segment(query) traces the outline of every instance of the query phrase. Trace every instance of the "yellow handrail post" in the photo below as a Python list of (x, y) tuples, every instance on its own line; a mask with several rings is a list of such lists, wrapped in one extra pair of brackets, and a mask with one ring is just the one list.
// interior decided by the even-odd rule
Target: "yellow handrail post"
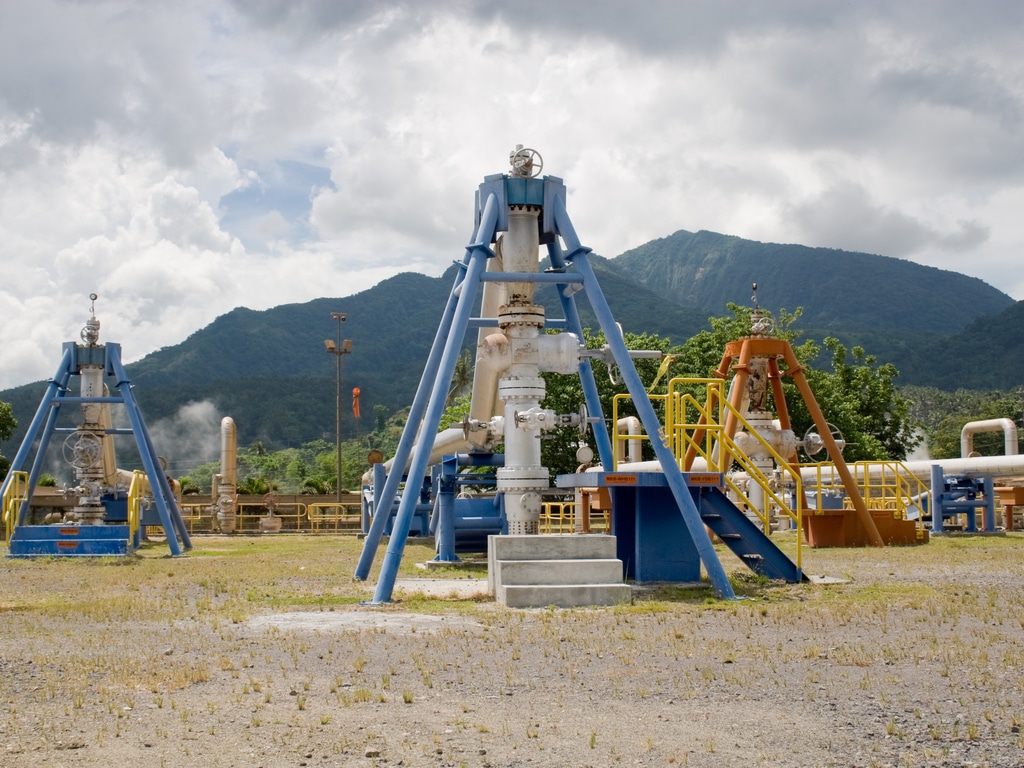
[(11, 480), (4, 495), (2, 502), (2, 521), (4, 525), (6, 543), (9, 544), (14, 528), (17, 523), (17, 517), (20, 506), (28, 500), (28, 485), (29, 477), (27, 473), (22, 471), (11, 472)]

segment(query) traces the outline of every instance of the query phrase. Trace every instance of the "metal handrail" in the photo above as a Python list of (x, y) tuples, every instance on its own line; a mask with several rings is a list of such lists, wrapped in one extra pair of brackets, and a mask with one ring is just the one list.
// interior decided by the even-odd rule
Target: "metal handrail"
[(2, 521), (4, 526), (5, 540), (9, 544), (17, 520), (18, 508), (28, 500), (28, 485), (29, 477), (28, 473), (21, 471), (11, 472), (10, 481), (5, 491), (2, 501)]
[[(924, 519), (926, 512), (922, 499), (930, 490), (929, 486), (914, 474), (900, 461), (861, 461), (851, 465), (850, 469), (857, 482), (858, 489), (868, 509), (888, 511), (897, 519), (911, 520), (910, 511), (916, 510), (916, 524), (918, 539), (924, 536)], [(817, 501), (816, 508), (823, 509), (823, 495), (830, 491), (843, 492), (845, 488), (832, 463), (824, 462), (803, 466), (814, 470), (816, 482), (805, 484), (809, 492), (815, 493)], [(846, 499), (843, 506), (850, 502)]]
[(133, 541), (138, 530), (141, 517), (141, 509), (144, 498), (151, 492), (148, 478), (142, 470), (134, 470), (132, 481), (129, 488), (127, 505), (128, 511), (129, 541)]
[[(552, 501), (543, 503), (538, 529), (541, 534), (554, 534), (575, 533), (578, 504), (574, 501)], [(607, 510), (590, 510), (590, 533), (609, 533), (609, 518)]]
[[(775, 483), (743, 453), (725, 431), (724, 424), (730, 415), (752, 436), (772, 459), (784, 478), (783, 484), (791, 483), (796, 501), (802, 498), (803, 486), (798, 467), (794, 467), (772, 447), (728, 400), (724, 395), (724, 382), (719, 379), (679, 378), (670, 380), (666, 395), (650, 395), (649, 400), (664, 402), (664, 420), (658, 437), (671, 449), (680, 469), (684, 469), (687, 453), (691, 451), (705, 460), (708, 471), (722, 474), (727, 488), (740, 504), (759, 519), (766, 534), (770, 533), (771, 513), (773, 509), (795, 521), (797, 535), (796, 566), (802, 567), (802, 534), (803, 528), (802, 505), (798, 502), (794, 510), (774, 487)], [(729, 475), (734, 464), (738, 465), (765, 494), (765, 510), (757, 509), (743, 490)], [(618, 424), (619, 403), (631, 399), (628, 394), (616, 394), (613, 399), (613, 423)], [(703, 387), (705, 394), (703, 403), (683, 388)], [(648, 435), (616, 435), (614, 440), (650, 439)]]
[(321, 527), (332, 527), (335, 532), (347, 529), (361, 530), (362, 524), (362, 510), (360, 504), (329, 503), (313, 503), (306, 506), (308, 518), (313, 532), (319, 532)]
[[(305, 504), (297, 502), (274, 504), (273, 515), (282, 519), (282, 529), (285, 520), (295, 520), (294, 531), (302, 531), (302, 520), (308, 520), (307, 509)], [(244, 503), (238, 503), (237, 510), (238, 531), (244, 530), (244, 521), (257, 521), (254, 528), (259, 529), (259, 519), (267, 516), (269, 511), (266, 504)], [(294, 508), (294, 512), (282, 512), (282, 508)], [(259, 514), (247, 510), (259, 509)]]

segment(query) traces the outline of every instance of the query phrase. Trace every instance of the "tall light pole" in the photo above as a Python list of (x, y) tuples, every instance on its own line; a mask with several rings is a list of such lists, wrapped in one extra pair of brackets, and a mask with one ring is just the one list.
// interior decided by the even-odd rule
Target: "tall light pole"
[(329, 339), (324, 340), (326, 351), (336, 357), (337, 370), (336, 379), (336, 442), (337, 464), (337, 500), (340, 504), (342, 497), (342, 460), (341, 437), (341, 415), (342, 411), (341, 390), (341, 361), (343, 355), (351, 352), (351, 340), (346, 339), (342, 342), (342, 324), (347, 318), (346, 314), (341, 312), (331, 312), (331, 316), (337, 321), (337, 341)]

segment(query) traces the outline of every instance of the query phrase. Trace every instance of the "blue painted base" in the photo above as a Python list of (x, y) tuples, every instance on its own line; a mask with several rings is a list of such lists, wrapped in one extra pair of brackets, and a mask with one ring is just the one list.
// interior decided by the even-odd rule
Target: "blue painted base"
[[(612, 533), (617, 537), (617, 557), (623, 561), (627, 578), (639, 582), (698, 582), (701, 578), (701, 562), (698, 549), (685, 523), (677, 503), (664, 475), (653, 473), (590, 473), (558, 476), (557, 485), (562, 488), (603, 486), (608, 489), (612, 502)], [(796, 583), (805, 580), (803, 573), (775, 544), (726, 497), (721, 488), (721, 476), (715, 473), (682, 473), (705, 528), (710, 530), (751, 570), (766, 577)]]
[[(432, 508), (432, 504), (417, 504), (414, 511), (411, 522), (408, 535), (414, 537), (425, 537), (429, 535), (429, 519)], [(391, 536), (397, 513), (397, 504), (386, 524), (384, 531), (384, 535)]]
[(26, 525), (15, 527), (9, 545), (8, 557), (16, 558), (23, 557), (125, 556), (134, 553), (135, 547), (130, 543), (129, 525), (109, 525), (79, 526), (63, 525)]
[(690, 536), (670, 488), (662, 487), (618, 486), (610, 488), (613, 507), (612, 532), (617, 538), (617, 556), (623, 561), (626, 577), (639, 583), (660, 581), (673, 582), (698, 582), (701, 578), (701, 564), (699, 554)]

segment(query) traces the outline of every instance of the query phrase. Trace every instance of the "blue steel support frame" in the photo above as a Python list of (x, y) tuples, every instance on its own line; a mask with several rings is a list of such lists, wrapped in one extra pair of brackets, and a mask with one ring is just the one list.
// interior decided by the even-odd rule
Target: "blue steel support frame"
[[(28, 497), (19, 510), (17, 525), (25, 525), (34, 487), (41, 472), (52, 435), (57, 432), (56, 423), (62, 404), (93, 402), (124, 403), (141, 458), (151, 485), (155, 501), (172, 555), (182, 555), (178, 542), (179, 536), (187, 549), (191, 549), (191, 541), (165, 474), (159, 464), (159, 460), (131, 389), (131, 385), (120, 359), (120, 344), (112, 343), (103, 344), (105, 374), (116, 377), (120, 397), (76, 397), (67, 395), (70, 376), (78, 375), (77, 348), (76, 342), (64, 342), (61, 364), (50, 382), (11, 466), (11, 471), (0, 489), (0, 496), (5, 492), (14, 471), (22, 471), (37, 437), (39, 442), (29, 476)], [(124, 434), (127, 430), (113, 429), (109, 433)]]
[(460, 475), (459, 467), (499, 467), (504, 465), (504, 454), (477, 455), (456, 453), (442, 457), (441, 469), (438, 473), (437, 491), (435, 507), (436, 518), (432, 520), (432, 527), (436, 524), (435, 536), (437, 552), (434, 562), (461, 562), (456, 553), (455, 514), (458, 502), (456, 498)]
[[(946, 492), (946, 477), (941, 465), (933, 464), (930, 471), (931, 489), (928, 498), (928, 504), (932, 519), (931, 533), (936, 535), (945, 533), (944, 519), (947, 515), (964, 514), (966, 518), (966, 532), (974, 533), (978, 531), (976, 516), (978, 507), (983, 507), (982, 531), (991, 533), (995, 531), (995, 495), (993, 478), (987, 477), (981, 479), (981, 491), (985, 502), (979, 503), (972, 499), (962, 500), (951, 498), (951, 494)], [(978, 482), (974, 480), (975, 488)]]
[[(602, 429), (592, 429), (598, 449), (598, 453), (604, 472), (612, 471), (614, 467), (614, 453), (609, 432), (604, 426), (605, 422), (598, 389), (589, 357), (582, 357), (578, 369), (588, 413), (595, 423), (602, 425)], [(567, 282), (559, 286), (558, 294), (563, 310), (567, 330), (577, 336), (582, 344), (584, 340), (584, 334), (572, 287)], [(549, 258), (554, 269), (564, 271), (566, 264), (565, 256), (557, 240), (548, 245)]]
[[(557, 284), (565, 316), (565, 326), (582, 340), (583, 332), (573, 293), (581, 281), (648, 435), (658, 434), (661, 427), (586, 255), (591, 250), (581, 245), (566, 210), (564, 186), (558, 178), (545, 177), (543, 232), (563, 238), (568, 252), (563, 252), (557, 241), (547, 244), (552, 273), (485, 274), (486, 259), (494, 256), (489, 247), (497, 232), (507, 228), (506, 195), (501, 176), (487, 177), (478, 194), (486, 198), (473, 242), (468, 246), (461, 276), (453, 289), (411, 409), (410, 414), (384, 488), (375, 507), (375, 515), (354, 577), (366, 580), (411, 451), (412, 459), (407, 475), (414, 483), (424, 475), (432, 444), (428, 436), (437, 433), (448, 385), (468, 327), (472, 324), (469, 316), (481, 282), (492, 280)], [(736, 596), (709, 538), (671, 450), (662, 441), (653, 440), (654, 448), (689, 533), (716, 592), (725, 600)], [(406, 492), (402, 497), (373, 599), (374, 604), (390, 601), (418, 495)], [(587, 407), (599, 426), (593, 430), (604, 470), (611, 471), (614, 452), (604, 419), (590, 361), (585, 357), (578, 366)], [(568, 263), (575, 265), (576, 274), (564, 272)], [(423, 414), (428, 390), (430, 399)], [(417, 430), (423, 437), (417, 443)]]
[(566, 257), (584, 277), (584, 287), (593, 309), (647, 434), (660, 438), (650, 440), (700, 558), (719, 597), (734, 600), (735, 594), (722, 565), (716, 553), (671, 450), (662, 438), (661, 425), (651, 404), (596, 278), (587, 258), (590, 249), (582, 246), (569, 219), (563, 200), (559, 197), (554, 199), (554, 218), (558, 233), (566, 244), (568, 251)]

